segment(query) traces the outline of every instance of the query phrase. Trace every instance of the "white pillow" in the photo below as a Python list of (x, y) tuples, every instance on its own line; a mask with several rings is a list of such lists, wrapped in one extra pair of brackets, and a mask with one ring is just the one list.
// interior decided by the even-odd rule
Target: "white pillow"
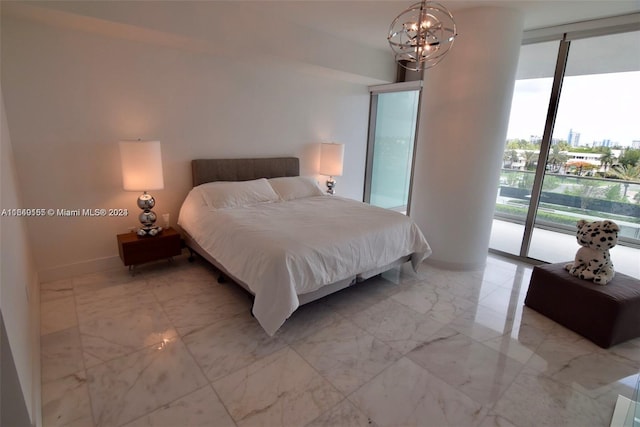
[(268, 202), (275, 202), (280, 199), (266, 179), (262, 178), (258, 180), (230, 182), (220, 181), (203, 184), (197, 187), (202, 195), (205, 202), (210, 208), (219, 209), (247, 206)]
[(281, 199), (286, 201), (300, 198), (325, 195), (323, 191), (314, 179), (309, 177), (299, 177), (287, 177), (273, 178), (269, 179), (269, 182)]

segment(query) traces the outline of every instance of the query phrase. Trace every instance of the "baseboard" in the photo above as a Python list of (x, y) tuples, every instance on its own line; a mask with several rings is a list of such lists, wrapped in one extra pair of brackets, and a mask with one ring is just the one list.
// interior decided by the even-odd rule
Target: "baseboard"
[(75, 276), (111, 270), (123, 266), (122, 262), (118, 256), (114, 256), (110, 257), (107, 257), (84, 261), (76, 263), (64, 265), (38, 271), (39, 278), (41, 283), (70, 278)]

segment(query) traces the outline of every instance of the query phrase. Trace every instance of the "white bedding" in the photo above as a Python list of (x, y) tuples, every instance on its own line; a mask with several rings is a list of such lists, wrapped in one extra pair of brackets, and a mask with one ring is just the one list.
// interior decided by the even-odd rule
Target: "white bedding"
[(178, 224), (204, 249), (227, 270), (229, 274), (246, 284), (255, 295), (253, 314), (267, 333), (272, 336), (299, 305), (298, 295), (314, 291), (321, 287), (391, 263), (404, 256), (410, 256), (414, 268), (431, 253), (431, 249), (416, 224), (405, 215), (336, 196), (319, 196), (219, 210), (208, 208), (198, 193), (192, 190), (181, 208)]

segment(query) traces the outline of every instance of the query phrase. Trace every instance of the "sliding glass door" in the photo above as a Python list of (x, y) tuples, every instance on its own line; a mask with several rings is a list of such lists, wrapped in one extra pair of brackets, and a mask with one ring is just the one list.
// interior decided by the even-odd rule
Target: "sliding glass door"
[[(548, 246), (548, 233), (552, 230), (566, 230), (572, 235), (575, 231), (577, 218), (591, 221), (607, 219), (615, 221), (620, 227), (619, 240), (632, 246), (640, 245), (640, 196), (636, 197), (640, 190), (640, 145), (640, 128), (637, 123), (638, 103), (640, 96), (640, 32), (629, 32), (618, 34), (586, 38), (571, 41), (551, 143), (551, 150), (544, 173), (542, 192), (535, 219), (529, 254), (533, 258), (558, 262), (573, 258), (577, 245)], [(640, 251), (635, 256), (636, 268), (640, 270)]]
[[(640, 128), (637, 123), (637, 101), (640, 97), (640, 58), (638, 54), (640, 32), (612, 28), (609, 34), (602, 30), (589, 33), (564, 34), (563, 40), (523, 45), (514, 95), (491, 240), (491, 248), (498, 251), (548, 262), (571, 261), (578, 247), (575, 238), (577, 219), (596, 220), (611, 219), (620, 226), (619, 243), (610, 253), (617, 270), (640, 278)], [(552, 56), (553, 71), (549, 67)]]
[(367, 160), (367, 168), (364, 200), (373, 205), (406, 213), (409, 205), (410, 189), (413, 165), (413, 158), (418, 116), (420, 96), (420, 81), (399, 84), (379, 86), (372, 89), (370, 120), (370, 127)]
[(542, 43), (522, 46), (512, 102), (507, 138), (502, 164), (496, 207), (496, 217), (500, 219), (501, 232), (492, 234), (492, 248), (514, 255), (519, 255), (524, 237), (526, 219), (530, 204), (532, 191), (546, 120), (546, 113), (549, 103), (558, 48), (558, 41)]

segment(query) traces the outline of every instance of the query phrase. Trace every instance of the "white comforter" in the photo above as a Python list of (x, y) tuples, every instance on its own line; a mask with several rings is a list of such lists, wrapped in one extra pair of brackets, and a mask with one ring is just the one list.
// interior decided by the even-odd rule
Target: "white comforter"
[(253, 313), (266, 332), (272, 336), (299, 305), (298, 296), (315, 290), (321, 287), (391, 263), (409, 254), (414, 268), (431, 253), (430, 247), (416, 224), (405, 215), (351, 200), (333, 196), (317, 196), (293, 200), (230, 209), (212, 210), (187, 196), (180, 213), (179, 225), (233, 276), (246, 284), (255, 295)]

